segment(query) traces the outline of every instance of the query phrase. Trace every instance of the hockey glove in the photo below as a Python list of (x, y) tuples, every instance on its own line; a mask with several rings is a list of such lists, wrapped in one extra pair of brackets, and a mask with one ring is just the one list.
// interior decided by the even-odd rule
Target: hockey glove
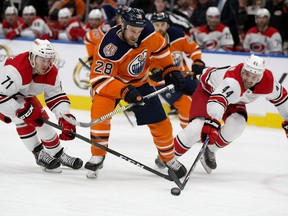
[(198, 59), (197, 59), (193, 62), (192, 67), (192, 72), (194, 73), (194, 77), (195, 79), (196, 75), (201, 75), (204, 68), (205, 68), (205, 64), (202, 60)]
[(137, 88), (132, 85), (128, 85), (122, 89), (120, 94), (122, 99), (128, 103), (136, 103), (138, 105), (145, 105), (145, 103), (141, 94), (137, 89)]
[(5, 36), (7, 39), (11, 40), (17, 37), (18, 35), (19, 37), (19, 31), (17, 30), (12, 30), (8, 32)]
[(206, 139), (208, 135), (209, 139), (209, 143), (207, 144), (213, 144), (216, 140), (219, 134), (219, 131), (221, 126), (220, 122), (216, 119), (209, 116), (207, 116), (204, 121), (204, 124), (202, 128), (201, 135), (201, 140), (203, 143)]
[(287, 139), (288, 137), (288, 120), (284, 120), (286, 121), (282, 122), (282, 127), (285, 131)]
[(34, 107), (29, 103), (26, 102), (24, 105), (24, 107), (19, 109), (16, 111), (16, 115), (18, 118), (23, 120), (26, 124), (31, 125), (35, 127), (40, 127), (42, 126), (44, 122), (42, 119), (42, 114), (41, 109)]
[[(76, 126), (70, 123), (63, 118), (61, 116), (58, 121), (59, 127), (60, 125), (62, 129), (62, 133), (59, 135), (59, 139), (67, 141), (68, 140), (73, 140), (75, 137), (76, 130)], [(77, 119), (71, 114), (66, 114), (67, 117)]]
[(173, 66), (169, 66), (165, 68), (162, 73), (162, 77), (164, 78), (165, 82), (166, 85), (173, 84), (175, 88), (175, 91), (178, 91), (184, 89), (186, 87), (186, 83), (184, 78), (181, 73), (178, 69), (177, 67)]
[(12, 122), (11, 118), (10, 118), (6, 116), (1, 113), (0, 114), (0, 120), (8, 124)]
[(162, 70), (155, 68), (154, 69), (153, 68), (149, 74), (149, 77), (152, 81), (157, 82), (159, 82), (163, 80), (161, 75), (162, 71)]

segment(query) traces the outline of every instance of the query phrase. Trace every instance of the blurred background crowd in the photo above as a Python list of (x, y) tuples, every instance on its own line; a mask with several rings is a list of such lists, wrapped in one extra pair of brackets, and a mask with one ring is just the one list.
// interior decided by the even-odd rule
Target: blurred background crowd
[(118, 23), (121, 16), (121, 12), (125, 6), (137, 7), (143, 9), (148, 19), (155, 13), (166, 11), (169, 17), (169, 25), (181, 28), (189, 38), (196, 41), (203, 50), (245, 52), (269, 54), (280, 54), (288, 55), (288, 0), (56, 0), (1, 0), (0, 5), (1, 16), (0, 35), (11, 40), (18, 37), (35, 38), (39, 38), (53, 40), (76, 41), (85, 41), (85, 38), (90, 30), (101, 28), (102, 32), (106, 32), (110, 27)]

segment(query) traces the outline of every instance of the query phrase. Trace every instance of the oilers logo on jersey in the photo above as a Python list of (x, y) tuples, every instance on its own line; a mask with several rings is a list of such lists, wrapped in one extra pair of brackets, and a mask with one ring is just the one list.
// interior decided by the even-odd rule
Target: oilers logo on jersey
[(132, 76), (138, 76), (143, 70), (145, 66), (147, 54), (147, 50), (144, 50), (144, 51), (135, 57), (131, 62), (128, 67), (128, 73)]

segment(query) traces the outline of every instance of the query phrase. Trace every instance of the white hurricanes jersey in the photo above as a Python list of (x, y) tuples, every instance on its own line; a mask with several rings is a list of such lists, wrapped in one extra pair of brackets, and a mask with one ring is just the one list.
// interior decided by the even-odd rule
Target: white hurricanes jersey
[(271, 27), (269, 27), (266, 31), (262, 32), (259, 32), (257, 27), (255, 26), (248, 30), (245, 37), (243, 44), (243, 48), (248, 52), (259, 54), (267, 54), (278, 53), (278, 54), (282, 53), (282, 39), (280, 33), (275, 28)]
[(41, 38), (43, 35), (47, 34), (52, 35), (52, 33), (50, 29), (43, 19), (42, 19), (39, 17), (35, 17), (35, 18), (32, 22), (30, 26), (26, 27), (25, 29), (21, 31), (21, 37), (37, 38)]
[(32, 75), (33, 70), (28, 59), (29, 52), (25, 52), (18, 55), (14, 57), (8, 58), (5, 62), (0, 65), (0, 112), (9, 117), (14, 118), (16, 117), (15, 113), (19, 108), (23, 106), (24, 102), (24, 98), (36, 96), (40, 94), (44, 93), (44, 98), (47, 106), (50, 110), (56, 114), (56, 118), (58, 118), (63, 114), (68, 114), (70, 110), (70, 102), (66, 94), (62, 89), (61, 84), (58, 73), (58, 69), (53, 65), (52, 69), (48, 73), (44, 75)]
[(203, 26), (199, 28), (199, 32), (195, 32), (194, 37), (198, 45), (203, 49), (217, 51), (232, 51), (234, 43), (232, 35), (229, 28), (223, 24), (219, 24), (217, 28), (214, 31), (210, 31), (208, 25)]
[(272, 73), (270, 70), (266, 69), (260, 82), (256, 84), (252, 89), (245, 90), (242, 83), (241, 71), (243, 67), (243, 63), (236, 66), (231, 67), (227, 70), (217, 70), (214, 68), (210, 68), (200, 77), (200, 81), (204, 89), (211, 94), (207, 104), (207, 111), (210, 116), (220, 120), (229, 104), (246, 104), (250, 103), (254, 101), (260, 97), (264, 97), (276, 106), (280, 114), (284, 119), (288, 119), (288, 97), (286, 89), (278, 82), (274, 78)]

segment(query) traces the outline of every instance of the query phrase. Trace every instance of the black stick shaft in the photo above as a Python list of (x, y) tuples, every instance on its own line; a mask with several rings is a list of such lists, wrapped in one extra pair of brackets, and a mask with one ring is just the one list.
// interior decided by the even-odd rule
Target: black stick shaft
[[(135, 165), (138, 167), (143, 169), (158, 176), (170, 181), (172, 181), (170, 177), (171, 176), (166, 175), (143, 164), (131, 158), (120, 153), (100, 144), (96, 142), (94, 142), (87, 138), (77, 133), (74, 133), (75, 137), (76, 137), (81, 140), (95, 146), (104, 150), (118, 157)], [(49, 125), (57, 129), (62, 130), (62, 128), (58, 125), (52, 122), (45, 119), (43, 119), (44, 122)]]

